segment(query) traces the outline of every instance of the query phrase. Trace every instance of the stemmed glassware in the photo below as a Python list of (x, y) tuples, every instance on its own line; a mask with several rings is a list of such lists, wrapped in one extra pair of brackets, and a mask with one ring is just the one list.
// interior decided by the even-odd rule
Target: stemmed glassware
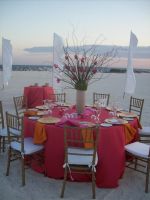
[(101, 103), (102, 102), (98, 101), (94, 104), (96, 105), (96, 109), (94, 115), (91, 115), (91, 119), (94, 120), (95, 123), (98, 124), (100, 123), (100, 119), (101, 109)]

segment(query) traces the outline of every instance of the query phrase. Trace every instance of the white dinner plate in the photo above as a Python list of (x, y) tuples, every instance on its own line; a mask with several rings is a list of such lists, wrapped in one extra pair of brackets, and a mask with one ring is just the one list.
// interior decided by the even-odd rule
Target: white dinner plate
[(38, 120), (40, 118), (37, 116), (31, 116), (27, 118), (30, 118), (28, 119), (34, 120)]
[(134, 120), (134, 118), (128, 117), (123, 117), (124, 120), (130, 121)]
[(36, 106), (37, 109), (42, 110), (48, 110), (48, 106), (44, 105), (40, 105), (42, 106)]
[(105, 123), (101, 123), (100, 126), (107, 127), (111, 127), (112, 125), (113, 124)]
[(95, 124), (91, 122), (85, 121), (81, 121), (80, 124), (82, 124), (82, 125), (87, 127), (91, 127), (95, 126)]

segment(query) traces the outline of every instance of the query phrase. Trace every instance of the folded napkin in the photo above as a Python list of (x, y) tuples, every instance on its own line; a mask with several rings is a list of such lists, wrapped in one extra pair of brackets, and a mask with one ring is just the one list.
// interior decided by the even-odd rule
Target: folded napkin
[(87, 115), (88, 116), (93, 114), (94, 112), (95, 114), (95, 109), (88, 107), (86, 108), (85, 109), (83, 115), (86, 116)]
[(84, 145), (84, 148), (88, 149), (92, 149), (93, 147), (93, 139), (94, 141), (93, 136), (92, 130), (88, 129), (83, 129), (82, 132), (83, 141)]
[(36, 116), (37, 115), (37, 111), (31, 110), (27, 110), (24, 112), (24, 116)]
[(55, 124), (58, 126), (61, 126), (62, 127), (66, 125), (69, 126), (80, 126), (80, 125), (79, 121), (72, 119), (63, 119), (65, 118), (61, 119), (62, 120)]
[(47, 139), (45, 128), (45, 125), (39, 122), (36, 122), (34, 133), (34, 144), (40, 144), (44, 143)]
[(125, 144), (127, 144), (131, 142), (135, 139), (136, 133), (136, 129), (132, 127), (129, 123), (125, 124), (124, 125), (125, 139)]
[[(88, 142), (92, 140), (93, 142), (93, 134), (89, 128), (89, 130), (87, 129), (82, 129), (82, 132), (81, 133), (83, 138), (83, 142), (84, 148), (90, 149), (93, 148), (93, 144), (92, 142)], [(57, 125), (62, 127), (66, 125), (69, 126), (83, 127), (83, 128), (87, 127), (83, 124), (80, 124), (80, 122), (76, 120), (72, 119), (62, 119), (61, 121), (56, 124)]]

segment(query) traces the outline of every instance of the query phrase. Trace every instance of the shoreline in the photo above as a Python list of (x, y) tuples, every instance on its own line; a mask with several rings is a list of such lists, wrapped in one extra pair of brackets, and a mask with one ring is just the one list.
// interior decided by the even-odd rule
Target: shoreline
[[(52, 71), (52, 65), (12, 65), (12, 71)], [(128, 68), (122, 67), (102, 67), (97, 70), (101, 73), (126, 73), (127, 69)], [(150, 73), (150, 67), (148, 68), (144, 68), (144, 67), (142, 68), (134, 68), (134, 73)], [(0, 65), (0, 71), (4, 71), (2, 69), (2, 65)]]

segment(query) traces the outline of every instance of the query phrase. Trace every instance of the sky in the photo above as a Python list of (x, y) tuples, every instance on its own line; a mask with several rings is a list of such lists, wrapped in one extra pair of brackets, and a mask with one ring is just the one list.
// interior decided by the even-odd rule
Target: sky
[(150, 0), (0, 0), (0, 64), (2, 64), (2, 56), (1, 58), (2, 50), (2, 37), (10, 40), (13, 47), (13, 64), (49, 64), (52, 60), (52, 55), (49, 53), (33, 53), (25, 51), (26, 48), (39, 47), (47, 47), (53, 45), (53, 34), (54, 32), (61, 36), (65, 41), (68, 40), (70, 45), (72, 45), (72, 34), (74, 31), (79, 41), (84, 39), (86, 44), (91, 44), (95, 42), (97, 38), (100, 38), (98, 42), (104, 44), (129, 46), (130, 31), (132, 30), (136, 35), (138, 39), (138, 46), (150, 46)]

